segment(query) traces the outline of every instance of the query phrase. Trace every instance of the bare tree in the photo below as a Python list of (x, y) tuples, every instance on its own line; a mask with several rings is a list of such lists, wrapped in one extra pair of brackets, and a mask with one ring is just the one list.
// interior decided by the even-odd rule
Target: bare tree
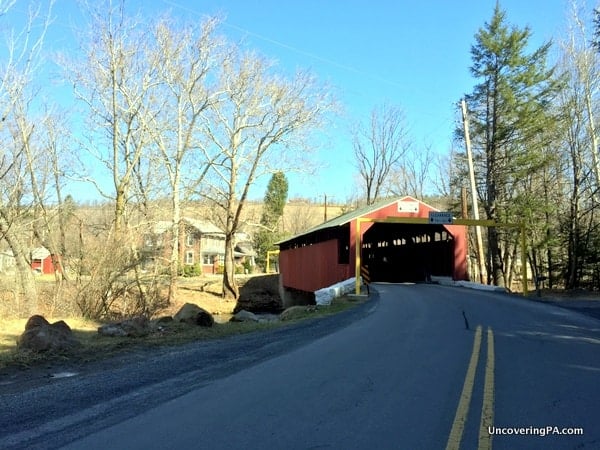
[[(70, 60), (65, 57), (61, 61), (74, 88), (75, 96), (81, 103), (88, 120), (87, 142), (82, 143), (90, 156), (96, 158), (107, 179), (112, 181), (112, 187), (105, 187), (102, 178), (85, 178), (96, 185), (101, 195), (115, 203), (111, 230), (105, 231), (104, 238), (112, 240), (106, 246), (95, 247), (99, 251), (106, 251), (109, 255), (97, 255), (98, 260), (110, 259), (110, 253), (114, 253), (114, 264), (95, 268), (92, 278), (103, 284), (100, 290), (113, 296), (120, 292), (126, 276), (133, 272), (135, 276), (134, 283), (139, 312), (148, 313), (147, 293), (157, 288), (157, 277), (146, 278), (141, 270), (140, 236), (139, 229), (149, 222), (151, 195), (164, 178), (158, 172), (157, 151), (148, 128), (153, 116), (161, 113), (157, 96), (162, 85), (159, 80), (152, 39), (148, 39), (150, 30), (140, 20), (125, 13), (124, 0), (108, 0), (87, 6), (88, 32), (81, 37), (82, 59)], [(87, 286), (80, 284), (80, 289), (85, 290)]]
[[(178, 273), (180, 258), (180, 236), (181, 204), (188, 194), (186, 190), (202, 182), (211, 164), (210, 157), (203, 149), (200, 144), (203, 115), (209, 106), (217, 102), (217, 93), (210, 85), (209, 77), (217, 67), (220, 43), (215, 34), (215, 28), (218, 22), (215, 18), (204, 21), (200, 26), (189, 26), (183, 29), (175, 29), (168, 19), (161, 20), (154, 29), (154, 37), (156, 44), (148, 57), (158, 69), (157, 74), (158, 89), (153, 98), (156, 103), (152, 113), (144, 119), (153, 144), (158, 150), (160, 164), (167, 176), (171, 210), (171, 241), (169, 301), (173, 300), (176, 294)], [(200, 166), (200, 171), (190, 170), (191, 158)]]
[(405, 123), (404, 115), (399, 107), (386, 104), (375, 108), (371, 112), (370, 119), (368, 124), (359, 125), (353, 133), (353, 143), (355, 163), (365, 190), (366, 204), (373, 204), (381, 194), (391, 173), (398, 168), (399, 164), (409, 148)]
[[(28, 156), (35, 122), (32, 116), (32, 101), (35, 96), (34, 76), (43, 64), (43, 45), (53, 2), (49, 2), (48, 11), (42, 14), (41, 9), (31, 7), (24, 28), (9, 35), (6, 48), (2, 50), (6, 58), (0, 69), (0, 140), (3, 150), (0, 162), (0, 237), (4, 239), (12, 251), (15, 260), (20, 294), (28, 301), (28, 310), (36, 306), (37, 291), (29, 262), (29, 251), (27, 238), (32, 219), (31, 214), (35, 201), (32, 197), (32, 187), (27, 177), (31, 167), (31, 160)], [(8, 13), (15, 2), (5, 1), (0, 4), (0, 16)]]
[(425, 191), (430, 180), (430, 169), (434, 159), (434, 155), (430, 146), (426, 146), (420, 150), (412, 146), (407, 152), (401, 162), (392, 170), (389, 182), (389, 189), (392, 194), (397, 195), (410, 195), (420, 200), (424, 200)]
[(566, 250), (566, 259), (563, 270), (565, 287), (571, 289), (580, 285), (585, 266), (585, 259), (595, 259), (593, 247), (588, 244), (598, 223), (594, 218), (597, 207), (599, 173), (598, 172), (598, 133), (594, 118), (597, 110), (600, 81), (598, 15), (596, 17), (596, 42), (590, 47), (590, 31), (586, 27), (583, 18), (586, 13), (573, 2), (570, 16), (568, 38), (561, 42), (561, 68), (565, 82), (558, 104), (562, 114), (561, 162), (562, 176), (559, 192), (563, 197), (564, 206), (557, 209), (558, 219), (564, 232), (563, 245)]
[[(115, 238), (119, 238), (128, 221), (128, 204), (136, 177), (143, 179), (138, 172), (143, 166), (142, 156), (147, 148), (148, 137), (146, 129), (143, 125), (143, 118), (151, 114), (148, 110), (151, 104), (150, 97), (155, 84), (157, 70), (146, 57), (147, 31), (125, 15), (123, 0), (107, 0), (87, 7), (90, 18), (89, 35), (83, 43), (84, 61), (63, 61), (74, 85), (75, 93), (88, 110), (90, 120), (89, 151), (109, 171), (115, 191), (109, 194), (96, 180), (89, 180), (94, 182), (103, 196), (114, 200), (115, 210), (114, 222)], [(97, 129), (103, 131), (103, 136), (96, 133)]]
[(238, 288), (234, 275), (235, 271), (234, 254), (235, 236), (240, 224), (241, 215), (251, 187), (260, 176), (280, 170), (286, 171), (294, 166), (292, 162), (302, 156), (303, 134), (319, 126), (331, 103), (325, 94), (318, 89), (313, 78), (305, 73), (297, 73), (291, 80), (273, 73), (273, 69), (268, 62), (254, 54), (242, 53), (238, 51), (230, 52), (230, 57), (223, 62), (219, 79), (219, 89), (222, 93), (219, 103), (211, 108), (206, 123), (206, 131), (209, 142), (207, 149), (214, 148), (219, 155), (211, 170), (211, 185), (205, 195), (214, 202), (222, 212), (225, 235), (225, 255), (223, 281), (223, 296), (237, 298)]

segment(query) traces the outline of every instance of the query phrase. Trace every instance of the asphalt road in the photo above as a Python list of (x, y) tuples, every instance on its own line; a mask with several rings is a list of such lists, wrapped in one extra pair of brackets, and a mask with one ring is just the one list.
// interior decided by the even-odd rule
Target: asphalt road
[(431, 285), (378, 285), (378, 297), (346, 315), (295, 326), (265, 335), (242, 336), (222, 342), (199, 344), (182, 348), (180, 352), (148, 356), (110, 371), (88, 373), (19, 393), (0, 395), (0, 448), (139, 449), (321, 449), (441, 449), (445, 448), (546, 449), (600, 449), (600, 384), (600, 320), (558, 307), (524, 300), (510, 295)]

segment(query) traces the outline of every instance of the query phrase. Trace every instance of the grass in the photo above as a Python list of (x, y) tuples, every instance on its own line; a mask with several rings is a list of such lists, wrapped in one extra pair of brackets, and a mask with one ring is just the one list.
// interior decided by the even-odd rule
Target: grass
[(224, 338), (232, 335), (276, 328), (302, 320), (310, 320), (339, 313), (361, 303), (343, 296), (334, 300), (330, 306), (320, 307), (313, 311), (308, 308), (298, 308), (291, 320), (264, 323), (240, 322), (215, 323), (213, 327), (208, 328), (172, 322), (165, 325), (163, 330), (141, 338), (119, 337), (108, 337), (99, 335), (96, 330), (102, 323), (78, 318), (54, 318), (50, 321), (64, 320), (68, 323), (81, 346), (67, 353), (36, 353), (16, 349), (16, 341), (24, 329), (26, 319), (0, 319), (0, 369), (13, 369), (33, 367), (53, 362), (67, 362), (84, 363), (96, 361), (144, 348), (176, 346), (195, 341)]

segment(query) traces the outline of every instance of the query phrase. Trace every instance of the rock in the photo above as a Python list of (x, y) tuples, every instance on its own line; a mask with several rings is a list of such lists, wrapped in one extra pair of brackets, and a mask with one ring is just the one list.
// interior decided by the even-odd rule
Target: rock
[(159, 318), (158, 318), (155, 320), (156, 324), (163, 324), (170, 323), (174, 321), (173, 317), (169, 316), (164, 316)]
[(39, 315), (32, 315), (28, 320), (25, 326), (25, 331), (29, 330), (30, 329), (42, 326), (49, 326), (50, 324), (43, 316)]
[(185, 303), (173, 317), (174, 321), (179, 322), (185, 322), (191, 320), (195, 320), (196, 315), (203, 310), (198, 305), (190, 303)]
[(214, 319), (212, 315), (207, 311), (197, 305), (190, 303), (185, 303), (182, 307), (174, 316), (173, 318), (176, 322), (180, 322), (207, 327), (212, 327), (214, 323)]
[(98, 334), (111, 337), (142, 337), (148, 335), (151, 331), (148, 319), (144, 316), (137, 316), (130, 319), (125, 320), (121, 322), (102, 325), (102, 326), (98, 328)]
[(240, 310), (231, 317), (230, 321), (233, 322), (259, 322), (259, 317), (253, 313), (245, 310)]
[(306, 312), (315, 312), (317, 309), (315, 305), (309, 305), (307, 306), (293, 306), (286, 309), (279, 316), (280, 320), (284, 321), (288, 320), (292, 320), (306, 316)]
[(244, 281), (240, 280), (240, 294), (233, 312), (236, 313), (239, 311), (244, 310), (255, 313), (274, 313), (279, 314), (283, 309), (283, 305), (279, 293), (279, 274), (272, 274), (270, 275), (263, 275), (253, 276)]
[(269, 323), (276, 322), (280, 321), (280, 318), (278, 314), (262, 314), (257, 316), (258, 318), (258, 322), (261, 323)]
[(258, 290), (241, 294), (234, 309), (234, 313), (244, 310), (255, 313), (264, 313), (268, 312), (273, 313), (277, 313), (281, 311), (282, 307), (282, 303), (278, 293), (274, 293), (267, 290)]
[(61, 330), (66, 334), (72, 334), (72, 331), (68, 324), (62, 320), (61, 320), (49, 325), (53, 328), (57, 330)]
[(25, 349), (37, 352), (67, 351), (79, 345), (80, 344), (74, 336), (69, 326), (63, 321), (59, 321), (51, 324), (42, 316), (37, 315), (31, 317), (26, 324), (24, 333), (18, 339), (17, 345), (19, 349)]
[(121, 322), (120, 325), (126, 332), (128, 337), (140, 337), (148, 335), (150, 331), (149, 323), (148, 319), (144, 316), (137, 316), (130, 319)]
[(123, 337), (127, 336), (126, 331), (117, 323), (115, 324), (107, 324), (100, 326), (97, 330), (99, 334), (103, 336), (114, 337)]

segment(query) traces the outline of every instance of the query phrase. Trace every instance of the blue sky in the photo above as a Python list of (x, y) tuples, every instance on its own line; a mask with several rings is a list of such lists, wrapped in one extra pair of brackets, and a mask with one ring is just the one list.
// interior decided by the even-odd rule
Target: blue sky
[[(416, 147), (429, 145), (439, 154), (449, 151), (458, 110), (457, 103), (464, 94), (471, 91), (474, 83), (469, 73), (471, 47), (476, 32), (491, 17), (496, 0), (370, 0), (304, 0), (300, 1), (270, 0), (157, 0), (149, 1), (128, 1), (130, 8), (151, 15), (167, 10), (190, 19), (199, 18), (207, 14), (221, 14), (225, 20), (221, 31), (232, 40), (244, 40), (245, 45), (275, 59), (283, 70), (292, 70), (298, 67), (311, 69), (319, 79), (332, 85), (344, 112), (329, 131), (328, 138), (314, 155), (321, 169), (312, 177), (290, 175), (290, 197), (322, 198), (324, 194), (338, 201), (344, 201), (356, 193), (349, 128), (351, 123), (366, 119), (372, 108), (384, 102), (398, 105), (404, 110), (411, 140)], [(568, 5), (567, 0), (504, 0), (499, 3), (507, 12), (509, 22), (520, 27), (528, 25), (533, 32), (532, 45), (537, 46), (549, 39), (558, 38), (565, 28)], [(68, 46), (72, 42), (68, 32), (69, 24), (77, 23), (76, 1), (72, 0), (57, 0), (55, 6), (56, 23), (66, 32), (53, 35), (53, 46)], [(261, 198), (265, 189), (255, 191), (255, 197)]]
[[(209, 1), (187, 2), (180, 0), (163, 1), (176, 12), (201, 13), (221, 12), (226, 15), (225, 32), (233, 39), (245, 39), (249, 45), (276, 59), (282, 67), (309, 67), (324, 81), (334, 86), (344, 111), (325, 146), (317, 151), (321, 169), (314, 177), (297, 177), (290, 174), (290, 195), (321, 199), (324, 194), (343, 202), (355, 192), (353, 158), (348, 125), (357, 120), (365, 120), (373, 106), (386, 102), (400, 105), (405, 113), (411, 139), (416, 147), (430, 145), (439, 153), (446, 153), (451, 146), (459, 99), (473, 88), (474, 82), (469, 73), (471, 48), (475, 34), (491, 17), (496, 0), (438, 0), (420, 1), (398, 0), (373, 0), (233, 1)], [(560, 34), (565, 27), (568, 4), (565, 0), (505, 0), (500, 3), (512, 24), (531, 27), (533, 33), (532, 44), (537, 45)]]

